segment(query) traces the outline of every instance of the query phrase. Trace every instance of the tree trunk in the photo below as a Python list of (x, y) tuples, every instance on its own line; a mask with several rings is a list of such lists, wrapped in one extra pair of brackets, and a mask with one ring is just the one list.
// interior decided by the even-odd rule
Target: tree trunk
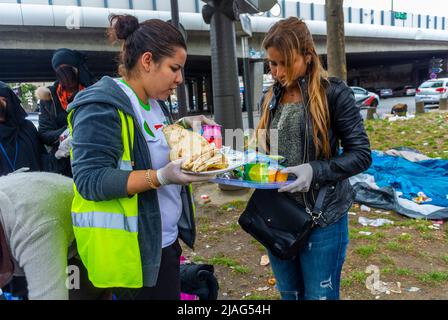
[(329, 75), (337, 77), (344, 81), (347, 81), (347, 74), (345, 50), (344, 20), (343, 7), (343, 0), (326, 0), (325, 5), (327, 24), (327, 63)]

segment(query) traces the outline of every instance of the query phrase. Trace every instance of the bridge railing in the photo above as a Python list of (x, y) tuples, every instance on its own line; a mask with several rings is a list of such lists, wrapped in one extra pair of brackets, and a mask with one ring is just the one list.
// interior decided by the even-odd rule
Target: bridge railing
[[(447, 20), (445, 16), (438, 16), (407, 13), (407, 19), (403, 20), (395, 19), (392, 11), (388, 10), (375, 10), (360, 8), (348, 7), (344, 7), (344, 15), (346, 23), (350, 23), (380, 25), (413, 28), (444, 30), (448, 30)], [(0, 3), (8, 3), (52, 5), (75, 6), (103, 8), (131, 9), (140, 10), (163, 11), (170, 11), (170, 1), (166, 0), (0, 0)], [(322, 21), (326, 21), (324, 5), (292, 0), (279, 0), (280, 9), (278, 17), (298, 16), (306, 20)], [(204, 2), (200, 0), (179, 0), (179, 10), (183, 12), (200, 13)], [(274, 17), (270, 11), (263, 15), (269, 17)]]

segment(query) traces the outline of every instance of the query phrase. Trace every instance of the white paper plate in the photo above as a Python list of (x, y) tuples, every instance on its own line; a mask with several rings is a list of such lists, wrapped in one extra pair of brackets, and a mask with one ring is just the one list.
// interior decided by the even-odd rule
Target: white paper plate
[(247, 163), (247, 159), (245, 159), (244, 154), (245, 153), (233, 150), (232, 150), (228, 147), (222, 147), (221, 152), (227, 157), (229, 164), (228, 168), (223, 169), (215, 170), (200, 172), (194, 172), (181, 169), (183, 170), (181, 171), (187, 174), (198, 175), (214, 175), (223, 173), (234, 170), (235, 169), (246, 164)]

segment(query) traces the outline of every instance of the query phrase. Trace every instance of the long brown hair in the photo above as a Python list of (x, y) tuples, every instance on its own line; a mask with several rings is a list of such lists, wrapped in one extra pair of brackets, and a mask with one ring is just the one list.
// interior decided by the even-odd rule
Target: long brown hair
[[(285, 86), (289, 86), (296, 82), (293, 66), (298, 54), (311, 58), (307, 67), (306, 75), (309, 77), (308, 92), (311, 118), (313, 126), (313, 140), (316, 152), (316, 157), (324, 157), (328, 159), (331, 155), (331, 151), (328, 132), (329, 130), (329, 114), (325, 86), (327, 79), (327, 74), (323, 67), (317, 54), (312, 36), (306, 24), (301, 20), (295, 17), (291, 17), (279, 21), (272, 26), (264, 38), (262, 46), (266, 50), (269, 48), (275, 48), (284, 55), (286, 73)], [(268, 132), (269, 128), (267, 128), (270, 114), (269, 109), (269, 103), (273, 96), (273, 85), (267, 92), (263, 102), (262, 108), (263, 112), (256, 130), (257, 143), (269, 152), (269, 134), (263, 135), (260, 130), (264, 132)]]

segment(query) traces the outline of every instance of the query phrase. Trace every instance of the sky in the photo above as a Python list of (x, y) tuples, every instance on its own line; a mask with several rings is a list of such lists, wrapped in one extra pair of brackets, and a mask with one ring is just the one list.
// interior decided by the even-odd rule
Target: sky
[[(346, 7), (350, 6), (359, 8), (381, 10), (391, 10), (392, 2), (394, 11), (400, 11), (412, 13), (433, 15), (442, 16), (448, 17), (448, 0), (344, 0), (344, 6)], [(300, 0), (300, 2), (312, 2), (316, 4), (324, 4), (326, 0)]]

